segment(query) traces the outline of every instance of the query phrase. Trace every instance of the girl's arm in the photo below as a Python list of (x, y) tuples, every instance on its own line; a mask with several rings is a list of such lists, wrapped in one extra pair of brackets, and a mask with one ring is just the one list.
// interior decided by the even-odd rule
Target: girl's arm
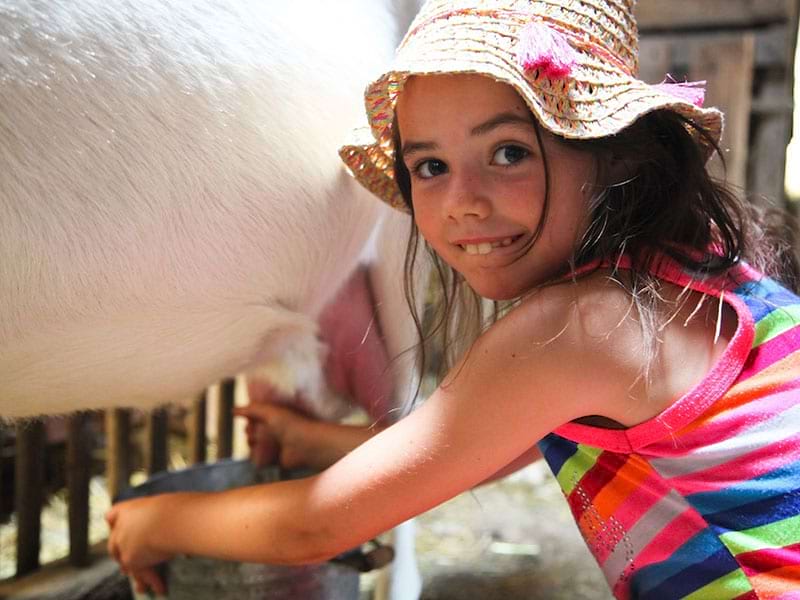
[[(487, 330), (436, 392), (412, 414), (357, 447), (326, 471), (308, 479), (244, 488), (213, 494), (174, 494), (122, 503), (111, 510), (110, 550), (126, 569), (138, 570), (177, 553), (197, 554), (228, 559), (284, 564), (315, 562), (330, 558), (480, 483), (524, 453), (531, 445), (557, 426), (581, 416), (604, 413), (606, 403), (629, 392), (637, 374), (615, 368), (614, 339), (621, 330), (619, 315), (603, 318), (600, 332), (590, 306), (576, 302), (575, 286), (558, 286), (546, 289)], [(608, 322), (618, 325), (609, 333)]]
[(537, 446), (533, 446), (507, 465), (501, 468), (486, 479), (481, 481), (479, 485), (486, 485), (495, 482), (516, 472), (542, 458), (542, 454)]
[[(234, 409), (234, 415), (248, 417), (248, 439), (251, 449), (257, 448), (259, 443), (257, 438), (261, 433), (277, 443), (277, 453), (280, 465), (288, 469), (305, 467), (320, 471), (329, 467), (357, 447), (384, 430), (387, 426), (376, 424), (366, 426), (335, 423), (313, 419), (285, 407), (273, 404), (257, 403)], [(502, 478), (521, 469), (542, 457), (537, 447), (534, 446), (502, 468), (479, 485), (483, 485)]]

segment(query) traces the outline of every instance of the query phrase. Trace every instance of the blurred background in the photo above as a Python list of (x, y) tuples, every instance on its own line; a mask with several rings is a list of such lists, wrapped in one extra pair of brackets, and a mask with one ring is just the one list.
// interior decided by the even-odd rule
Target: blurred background
[[(242, 433), (231, 421), (231, 406), (245, 402), (243, 387), (232, 380), (206, 390), (181, 406), (173, 406), (148, 414), (124, 410), (0, 426), (0, 598), (118, 598), (122, 588), (112, 586), (114, 567), (103, 561), (103, 541), (107, 533), (102, 517), (114, 493), (165, 469), (173, 470), (202, 462), (246, 455)], [(756, 202), (783, 208), (797, 215), (800, 190), (800, 119), (794, 100), (800, 93), (797, 69), (798, 0), (639, 0), (638, 15), (641, 33), (641, 78), (656, 84), (668, 75), (677, 81), (708, 80), (707, 106), (718, 106), (726, 112), (726, 132), (722, 143), (727, 171), (717, 162), (713, 168)], [(585, 548), (558, 488), (543, 465), (536, 464), (508, 478), (455, 499), (419, 519), (417, 548), (424, 580), (423, 598), (430, 600), (513, 599), (609, 599), (602, 576)], [(374, 575), (362, 576), (362, 598), (371, 598), (377, 584)]]

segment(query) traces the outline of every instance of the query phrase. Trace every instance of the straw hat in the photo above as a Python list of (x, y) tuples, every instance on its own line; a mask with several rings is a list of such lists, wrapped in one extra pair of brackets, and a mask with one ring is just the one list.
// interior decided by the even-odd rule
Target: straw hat
[[(544, 128), (557, 135), (575, 139), (599, 138), (617, 133), (648, 112), (664, 108), (680, 113), (706, 129), (718, 144), (722, 130), (723, 114), (715, 109), (703, 109), (704, 82), (647, 84), (638, 79), (638, 32), (633, 13), (634, 0), (429, 0), (421, 9), (397, 51), (392, 69), (367, 87), (364, 98), (370, 127), (355, 131), (351, 141), (340, 149), (340, 155), (353, 175), (364, 186), (396, 209), (407, 210), (394, 180), (392, 132), (396, 99), (410, 75), (453, 73), (474, 73), (486, 75), (515, 88)], [(710, 156), (712, 148), (708, 147), (705, 155)]]

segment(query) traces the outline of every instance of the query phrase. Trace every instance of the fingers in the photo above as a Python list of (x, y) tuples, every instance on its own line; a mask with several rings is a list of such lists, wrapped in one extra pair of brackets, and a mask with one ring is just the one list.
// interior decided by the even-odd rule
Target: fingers
[(126, 570), (121, 563), (120, 558), (120, 553), (117, 545), (114, 541), (113, 535), (110, 535), (107, 544), (107, 550), (110, 557), (119, 564), (120, 570), (123, 574), (127, 574)]
[(244, 430), (247, 441), (248, 447), (252, 448), (256, 440), (257, 429), (258, 425), (254, 420), (248, 419)]
[(252, 403), (245, 406), (240, 406), (234, 407), (233, 414), (237, 416), (245, 417), (252, 421), (260, 422), (268, 421), (272, 411), (270, 405), (258, 403)]
[[(120, 563), (120, 555), (119, 550), (115, 541), (115, 537), (113, 534), (113, 528), (116, 522), (118, 516), (118, 512), (115, 507), (113, 507), (107, 511), (105, 515), (105, 519), (111, 529), (107, 543), (107, 550), (109, 555), (118, 563)], [(120, 564), (121, 571), (125, 574), (125, 572)]]
[(248, 436), (257, 435), (259, 429), (265, 425), (270, 428), (279, 427), (287, 420), (287, 414), (292, 412), (288, 409), (270, 404), (252, 403), (245, 406), (234, 407), (233, 412), (234, 416), (243, 417), (247, 418), (246, 432)]
[(166, 595), (166, 586), (154, 568), (147, 568), (133, 572), (132, 576), (134, 580), (137, 593), (145, 593), (150, 590), (157, 595)]
[(258, 468), (273, 464), (278, 464), (280, 455), (280, 441), (271, 435), (269, 431), (265, 431), (260, 435), (256, 436), (254, 442), (251, 446), (251, 460)]
[(234, 415), (247, 418), (245, 432), (248, 446), (250, 450), (250, 458), (256, 467), (260, 468), (277, 463), (279, 452), (279, 441), (272, 432), (270, 419), (273, 411), (270, 405), (258, 403), (252, 404), (234, 408)]
[(251, 460), (258, 468), (280, 463), (282, 450), (287, 434), (309, 419), (289, 408), (273, 404), (259, 402), (234, 408), (234, 415), (244, 417), (248, 420), (245, 430)]
[(264, 379), (259, 378), (255, 379), (248, 378), (247, 383), (247, 391), (252, 403), (267, 403), (280, 400), (284, 396), (275, 389), (271, 383)]
[(276, 423), (282, 423), (294, 419), (303, 418), (307, 418), (297, 411), (283, 405), (272, 403), (251, 402), (249, 405), (234, 407), (234, 415), (237, 416), (245, 417), (256, 422), (264, 422), (273, 425)]

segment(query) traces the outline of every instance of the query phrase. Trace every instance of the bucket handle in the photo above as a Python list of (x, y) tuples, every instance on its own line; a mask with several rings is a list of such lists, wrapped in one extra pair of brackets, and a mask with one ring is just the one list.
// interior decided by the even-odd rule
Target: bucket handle
[(351, 551), (333, 558), (330, 562), (352, 568), (359, 572), (364, 573), (377, 569), (382, 568), (393, 560), (395, 555), (393, 547), (380, 543), (376, 538), (366, 543), (373, 547), (366, 550), (362, 547)]

